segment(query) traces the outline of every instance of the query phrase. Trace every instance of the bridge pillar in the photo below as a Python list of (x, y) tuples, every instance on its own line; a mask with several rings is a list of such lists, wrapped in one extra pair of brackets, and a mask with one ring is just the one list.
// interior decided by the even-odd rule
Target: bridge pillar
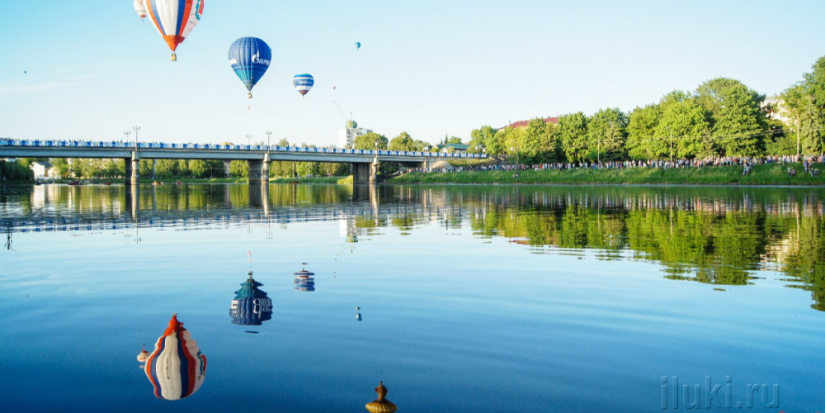
[(153, 159), (152, 162), (152, 180), (155, 180), (156, 178), (156, 173), (157, 159)]
[(249, 172), (248, 184), (253, 185), (268, 184), (269, 180), (269, 155), (265, 154), (264, 160), (248, 160)]
[(379, 167), (379, 163), (377, 157), (376, 157), (370, 166), (369, 184), (373, 185), (377, 183), (377, 178)]
[(130, 185), (131, 183), (132, 167), (131, 159), (127, 158), (123, 160), (125, 165), (124, 174), (124, 180), (125, 185)]
[(353, 179), (353, 184), (359, 185), (364, 184), (370, 184), (371, 164), (361, 163), (352, 163)]
[(139, 185), (140, 170), (139, 163), (140, 158), (136, 150), (132, 155), (131, 162), (131, 167), (132, 171), (130, 180), (132, 185)]
[(225, 175), (226, 177), (230, 177), (230, 170), (231, 162), (233, 161), (227, 160), (224, 161), (225, 171)]

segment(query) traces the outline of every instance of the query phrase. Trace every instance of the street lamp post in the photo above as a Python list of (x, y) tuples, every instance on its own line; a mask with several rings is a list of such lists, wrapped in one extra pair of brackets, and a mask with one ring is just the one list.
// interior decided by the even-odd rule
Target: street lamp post
[(248, 135), (250, 134), (246, 135), (248, 146), (250, 145), (250, 141), (252, 137), (252, 135)]
[(133, 129), (135, 133), (135, 147), (137, 150), (138, 146), (138, 134), (141, 129), (139, 126), (134, 126)]
[(126, 141), (128, 144), (129, 140), (129, 136), (131, 133), (131, 131), (124, 131), (124, 135), (126, 136)]
[(265, 133), (267, 136), (267, 152), (270, 152), (270, 139), (272, 132), (270, 131), (266, 131)]

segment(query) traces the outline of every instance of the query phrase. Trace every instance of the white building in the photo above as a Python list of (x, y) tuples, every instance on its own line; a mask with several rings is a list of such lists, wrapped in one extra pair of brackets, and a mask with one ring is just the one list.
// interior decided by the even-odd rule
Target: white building
[(346, 128), (339, 131), (339, 147), (344, 148), (353, 148), (356, 137), (374, 132), (371, 130), (362, 128), (358, 128), (357, 123), (351, 120), (346, 123)]
[(34, 172), (34, 178), (37, 180), (41, 180), (47, 178), (57, 178), (57, 169), (53, 167), (50, 163), (42, 161), (36, 161), (29, 165), (30, 169)]

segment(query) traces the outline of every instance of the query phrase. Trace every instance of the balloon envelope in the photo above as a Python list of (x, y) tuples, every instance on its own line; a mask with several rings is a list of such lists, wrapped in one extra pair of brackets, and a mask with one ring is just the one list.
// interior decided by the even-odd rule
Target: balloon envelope
[(355, 45), (356, 49), (360, 49), (361, 45), (361, 43), (359, 42), (355, 42)]
[(251, 91), (252, 89), (265, 73), (271, 64), (271, 49), (264, 41), (258, 38), (250, 37), (246, 37), (235, 40), (230, 47), (228, 55), (230, 65), (246, 87), (249, 92), (249, 97), (252, 98)]
[(177, 319), (176, 313), (169, 322), (168, 327), (155, 344), (155, 348), (146, 361), (145, 372), (149, 380), (153, 384), (156, 397), (168, 400), (179, 400), (190, 396), (199, 390), (205, 379), (206, 357), (201, 353), (196, 341), (192, 339), (190, 334)]
[(203, 13), (204, 5), (204, 0), (144, 0), (146, 11), (150, 19), (169, 47), (172, 51), (172, 60), (175, 61), (176, 57), (175, 51), (178, 45), (184, 41), (200, 20)]
[(299, 74), (294, 76), (293, 81), (293, 85), (298, 91), (301, 95), (306, 95), (310, 91), (314, 84), (314, 79), (312, 75), (308, 74)]

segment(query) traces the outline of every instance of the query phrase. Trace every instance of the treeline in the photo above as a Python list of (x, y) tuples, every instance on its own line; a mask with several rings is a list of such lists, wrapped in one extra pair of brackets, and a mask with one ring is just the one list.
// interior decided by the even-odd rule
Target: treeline
[(775, 99), (770, 100), (737, 80), (726, 78), (716, 78), (703, 83), (694, 91), (674, 91), (667, 94), (658, 102), (625, 113), (617, 108), (602, 109), (589, 117), (581, 112), (559, 116), (557, 124), (546, 123), (541, 119), (530, 120), (526, 128), (505, 128), (498, 131), (487, 125), (471, 132), (470, 152), (481, 146), (491, 155), (517, 155), (522, 163), (605, 161), (634, 159), (645, 160), (716, 157), (720, 156), (807, 155), (822, 153), (825, 139), (825, 55), (813, 64), (813, 70)]
[(5, 181), (16, 181), (33, 180), (34, 176), (33, 171), (29, 168), (17, 162), (8, 162), (0, 159), (0, 180)]

